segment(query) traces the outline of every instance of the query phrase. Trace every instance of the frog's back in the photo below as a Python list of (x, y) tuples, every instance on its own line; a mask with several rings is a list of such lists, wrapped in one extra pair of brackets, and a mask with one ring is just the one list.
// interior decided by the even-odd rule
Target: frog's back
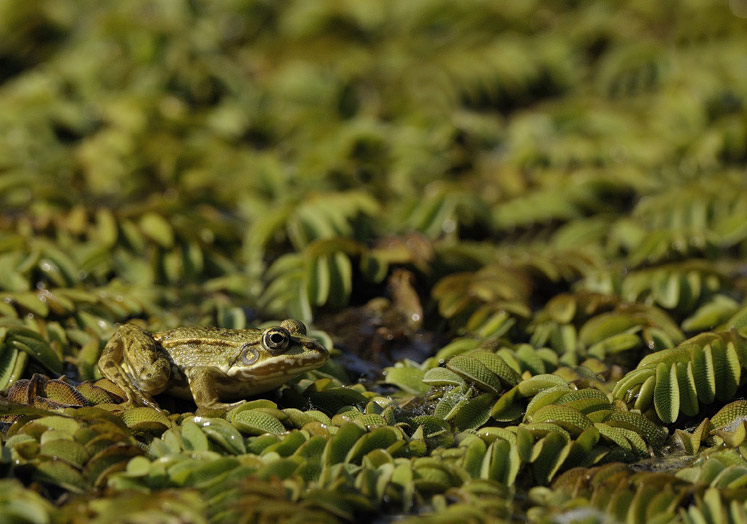
[(153, 337), (170, 357), (175, 366), (183, 371), (192, 367), (207, 366), (226, 372), (231, 363), (235, 361), (243, 346), (258, 342), (259, 336), (257, 330), (234, 330), (225, 328), (207, 327), (185, 327), (154, 333)]
[(244, 329), (240, 330), (207, 326), (191, 326), (189, 327), (180, 327), (164, 331), (153, 333), (153, 338), (163, 346), (183, 344), (194, 344), (241, 345), (258, 339), (258, 330), (248, 329)]

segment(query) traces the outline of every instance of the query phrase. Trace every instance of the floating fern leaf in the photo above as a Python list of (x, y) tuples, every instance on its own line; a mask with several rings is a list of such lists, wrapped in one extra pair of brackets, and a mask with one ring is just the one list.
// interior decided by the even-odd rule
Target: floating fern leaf
[[(654, 353), (643, 358), (636, 369), (630, 372), (617, 383), (613, 392), (616, 398), (632, 400), (627, 397), (636, 385), (653, 384), (653, 404), (660, 419), (667, 424), (678, 420), (680, 410), (691, 416), (699, 411), (694, 395), (702, 404), (711, 404), (716, 398), (722, 401), (732, 399), (740, 380), (742, 369), (747, 361), (747, 343), (735, 330), (730, 332), (706, 333), (691, 338), (675, 348)], [(636, 408), (647, 409), (640, 397), (636, 401)]]
[[(522, 279), (520, 274), (498, 266), (488, 266), (475, 273), (458, 273), (442, 278), (433, 289), (432, 294), (439, 304), (439, 311), (445, 317), (450, 319), (458, 326), (471, 326), (474, 330), (483, 329), (486, 335), (499, 336), (509, 328), (512, 323), (510, 317), (501, 313), (512, 313), (523, 316), (529, 313), (526, 302), (528, 298), (527, 283)], [(497, 326), (491, 325), (497, 322)]]
[(663, 190), (640, 201), (633, 213), (633, 223), (623, 219), (618, 227), (613, 228), (613, 238), (630, 252), (631, 265), (639, 265), (646, 261), (655, 262), (672, 258), (684, 258), (716, 246), (730, 246), (742, 241), (747, 233), (739, 224), (744, 224), (747, 217), (745, 204), (745, 181), (741, 174), (727, 172), (716, 174)]
[(260, 301), (263, 306), (277, 314), (288, 313), (307, 321), (311, 319), (313, 307), (327, 304), (338, 307), (347, 303), (352, 287), (352, 268), (349, 255), (357, 252), (360, 248), (356, 243), (349, 240), (337, 238), (317, 241), (311, 244), (301, 253), (291, 253), (281, 257), (269, 268), (266, 277), (269, 281)]

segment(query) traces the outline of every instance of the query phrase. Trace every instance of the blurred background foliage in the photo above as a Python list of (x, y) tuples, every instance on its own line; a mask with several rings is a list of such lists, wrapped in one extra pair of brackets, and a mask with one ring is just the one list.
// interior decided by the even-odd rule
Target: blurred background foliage
[[(117, 322), (139, 317), (153, 329), (200, 322), (240, 328), (257, 320), (293, 316), (325, 327), (340, 347), (374, 363), (373, 376), (404, 355), (412, 359), (388, 374), (390, 384), (418, 393), (437, 345), (458, 336), (517, 349), (516, 369), (541, 373), (594, 358), (628, 372), (648, 352), (675, 347), (687, 337), (716, 327), (744, 326), (745, 260), (747, 253), (747, 10), (743, 0), (575, 1), (318, 0), (233, 0), (222, 2), (36, 0), (0, 3), (0, 321), (0, 385), (5, 388), (32, 371), (63, 372), (76, 379), (95, 379), (98, 354)], [(371, 355), (394, 338), (406, 347), (403, 354)]]
[(628, 270), (695, 257), (720, 258), (724, 251), (740, 255), (747, 235), (743, 166), (747, 156), (744, 94), (747, 74), (743, 54), (744, 23), (725, 2), (599, 2), (583, 8), (567, 2), (407, 2), (245, 2), (211, 3), (133, 2), (119, 6), (58, 2), (2, 3), (0, 123), (6, 131), (0, 144), (3, 289), (16, 292), (54, 287), (107, 285), (113, 279), (138, 287), (181, 285), (178, 293), (219, 289), (268, 315), (292, 314), (311, 321), (314, 307), (346, 304), (361, 280), (383, 281), (390, 263), (412, 264), (419, 254), (371, 248), (380, 237), (418, 232), (435, 245), (435, 259), (417, 268), (428, 285), (463, 263), (448, 257), (460, 242), (489, 240), (493, 250), (471, 263), (477, 267), (496, 257), (553, 282), (595, 279), (592, 288), (619, 293), (620, 261)]

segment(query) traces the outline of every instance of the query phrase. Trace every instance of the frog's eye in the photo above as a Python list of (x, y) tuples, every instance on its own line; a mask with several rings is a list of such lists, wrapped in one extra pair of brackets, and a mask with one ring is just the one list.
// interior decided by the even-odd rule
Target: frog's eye
[(259, 358), (259, 352), (253, 344), (246, 344), (241, 351), (240, 358), (243, 363), (250, 366), (257, 362)]
[(281, 322), (280, 326), (288, 330), (290, 333), (298, 335), (306, 335), (307, 331), (306, 326), (301, 322), (297, 320), (293, 319), (287, 319)]
[(265, 331), (263, 335), (262, 342), (265, 348), (271, 353), (276, 354), (284, 351), (289, 345), (291, 336), (287, 329), (283, 327), (274, 327)]

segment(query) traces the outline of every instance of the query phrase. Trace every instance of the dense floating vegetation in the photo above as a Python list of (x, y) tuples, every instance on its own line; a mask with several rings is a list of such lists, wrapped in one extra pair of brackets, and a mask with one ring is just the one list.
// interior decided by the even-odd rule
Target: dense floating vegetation
[[(0, 520), (18, 522), (343, 522), (404, 517), (403, 522), (684, 522), (747, 523), (747, 401), (743, 400), (747, 351), (747, 172), (747, 37), (744, 1), (625, 2), (341, 1), (119, 2), (42, 0), (0, 3), (0, 340), (0, 388), (7, 390), (0, 460)], [(152, 330), (193, 323), (240, 328), (287, 315), (311, 322), (334, 356), (324, 367), (227, 413), (192, 413), (195, 407), (162, 400), (171, 416), (143, 407), (121, 412), (122, 392), (99, 378), (95, 362), (117, 323), (133, 320)]]

